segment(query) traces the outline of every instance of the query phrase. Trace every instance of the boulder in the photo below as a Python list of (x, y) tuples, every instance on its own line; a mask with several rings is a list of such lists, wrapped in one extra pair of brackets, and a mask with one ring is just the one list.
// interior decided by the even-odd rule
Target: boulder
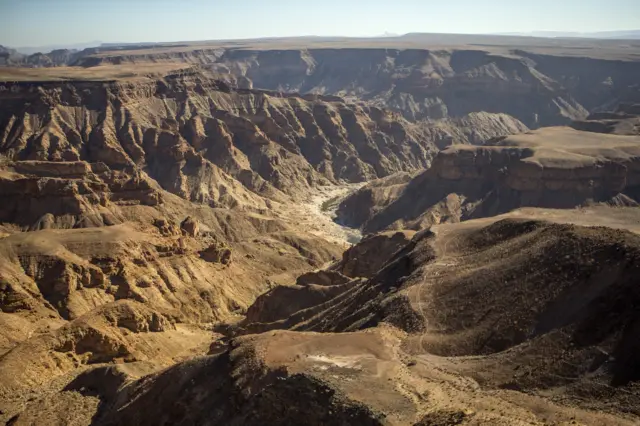
[(200, 252), (200, 257), (204, 260), (208, 262), (215, 263), (220, 263), (224, 265), (229, 265), (232, 260), (232, 252), (230, 248), (223, 243), (219, 242), (215, 242), (206, 249)]
[(183, 220), (180, 226), (181, 232), (182, 230), (183, 235), (187, 235), (193, 237), (197, 237), (199, 234), (199, 225), (198, 221), (193, 218), (189, 216)]

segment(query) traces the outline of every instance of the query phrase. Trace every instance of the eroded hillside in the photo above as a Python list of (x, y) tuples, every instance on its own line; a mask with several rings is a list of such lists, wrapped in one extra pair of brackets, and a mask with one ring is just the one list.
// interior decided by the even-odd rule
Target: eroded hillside
[[(34, 67), (65, 66), (59, 75), (66, 75), (71, 69), (80, 70), (90, 78), (92, 69), (98, 71), (110, 66), (123, 67), (135, 74), (135, 67), (201, 65), (234, 87), (264, 89), (292, 93), (308, 93), (341, 96), (397, 111), (410, 120), (458, 117), (475, 112), (505, 113), (515, 117), (531, 128), (567, 124), (571, 121), (584, 119), (590, 112), (613, 109), (621, 101), (640, 102), (640, 68), (637, 60), (639, 48), (635, 42), (569, 39), (552, 40), (527, 37), (511, 37), (419, 34), (383, 39), (310, 39), (256, 40), (127, 46), (107, 46), (76, 52), (60, 51), (23, 57), (7, 51), (8, 65)], [(8, 72), (19, 79), (21, 73)]]
[[(99, 367), (87, 371), (56, 392), (32, 402), (14, 420), (19, 424), (45, 419), (52, 421), (69, 418), (62, 407), (77, 406), (78, 417), (93, 417), (93, 425), (194, 424), (342, 424), (403, 425), (490, 424), (636, 424), (639, 413), (635, 330), (637, 326), (635, 279), (639, 264), (639, 237), (627, 231), (572, 225), (576, 214), (555, 215), (555, 223), (531, 219), (545, 211), (527, 211), (510, 217), (439, 226), (420, 232), (387, 233), (362, 241), (328, 269), (301, 275), (296, 285), (277, 287), (257, 300), (243, 322), (219, 328), (225, 335), (210, 347), (210, 354), (142, 378), (132, 365)], [(605, 217), (581, 213), (589, 225), (607, 224)]]
[(228, 71), (232, 76), (242, 75), (254, 87), (308, 93), (333, 94), (361, 99), (399, 111), (408, 119), (459, 117), (469, 113), (481, 111), (506, 113), (517, 118), (530, 127), (558, 125), (586, 117), (590, 111), (624, 98), (631, 91), (637, 91), (640, 68), (637, 62), (565, 57), (530, 53), (519, 49), (507, 55), (473, 50), (387, 49), (324, 49), (259, 51), (241, 50), (229, 50), (217, 61), (214, 69), (220, 72)]
[[(155, 81), (92, 83), (17, 83), (4, 86), (0, 121), (2, 128), (0, 143), (5, 160), (18, 161), (3, 178), (3, 192), (13, 199), (1, 220), (23, 223), (27, 218), (16, 214), (21, 195), (31, 191), (49, 191), (45, 186), (37, 187), (34, 182), (51, 177), (52, 192), (96, 205), (106, 193), (118, 193), (137, 191), (142, 203), (157, 203), (153, 180), (162, 188), (185, 199), (214, 206), (265, 209), (265, 198), (281, 202), (289, 196), (304, 197), (310, 188), (339, 181), (360, 182), (406, 170), (416, 170), (427, 166), (439, 146), (462, 143), (526, 130), (519, 121), (504, 115), (481, 114), (457, 121), (412, 124), (398, 116), (376, 108), (344, 103), (341, 99), (310, 95), (305, 97), (249, 90), (236, 90), (195, 72), (188, 72)], [(62, 182), (66, 177), (86, 177), (79, 188)], [(68, 165), (37, 165), (28, 161), (51, 161)], [(73, 209), (74, 203), (64, 202), (61, 208)], [(39, 213), (34, 208), (29, 219)], [(104, 195), (95, 195), (98, 188)]]
[(9, 51), (1, 57), (25, 68), (0, 68), (0, 224), (0, 420), (12, 425), (298, 424), (445, 425), (636, 424), (638, 419), (637, 284), (639, 258), (640, 142), (638, 135), (638, 69), (634, 46), (614, 44), (583, 57), (592, 42), (576, 42), (572, 49), (553, 52), (554, 46), (421, 46), (419, 35), (407, 35), (401, 45), (324, 40), (300, 47), (298, 42), (141, 45), (24, 56)]
[[(491, 140), (481, 146), (452, 146), (439, 152), (429, 169), (417, 175), (401, 174), (372, 182), (343, 201), (338, 208), (338, 216), (343, 223), (362, 228), (367, 232), (374, 232), (388, 228), (418, 228), (445, 222), (456, 222), (473, 218), (493, 216), (521, 207), (573, 208), (596, 203), (605, 203), (621, 206), (636, 206), (639, 200), (640, 140), (635, 132), (636, 115), (620, 112), (597, 115), (591, 120), (574, 123), (573, 127), (551, 127), (508, 137)], [(603, 116), (610, 117), (606, 120), (594, 119)], [(603, 133), (584, 130), (601, 130)]]

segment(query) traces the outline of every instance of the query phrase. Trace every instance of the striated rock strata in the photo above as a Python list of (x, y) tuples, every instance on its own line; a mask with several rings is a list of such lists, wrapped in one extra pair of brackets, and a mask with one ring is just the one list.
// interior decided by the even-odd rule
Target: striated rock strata
[(440, 152), (429, 169), (407, 181), (407, 176), (382, 180), (368, 185), (342, 202), (338, 209), (338, 216), (342, 222), (372, 232), (386, 228), (405, 227), (417, 228), (443, 222), (451, 222), (500, 214), (521, 207), (571, 208), (591, 203), (607, 202), (617, 205), (635, 205), (639, 201), (640, 175), (640, 139), (636, 136), (608, 135), (565, 128), (546, 128), (529, 133), (494, 139), (481, 146), (452, 146)]
[[(233, 90), (224, 84), (192, 71), (169, 76), (159, 81), (122, 82), (18, 83), (5, 84), (0, 94), (0, 150), (5, 159), (15, 162), (42, 162), (13, 166), (16, 173), (44, 178), (57, 177), (61, 186), (64, 179), (92, 173), (86, 180), (101, 180), (100, 173), (136, 175), (135, 181), (154, 180), (164, 189), (186, 199), (215, 206), (265, 208), (264, 197), (276, 200), (304, 196), (311, 187), (341, 180), (358, 182), (427, 166), (439, 146), (472, 141), (527, 130), (521, 123), (508, 116), (486, 114), (458, 122), (412, 124), (397, 115), (375, 108), (344, 103), (340, 98), (311, 95), (303, 97), (251, 90)], [(17, 191), (27, 182), (20, 178), (7, 191)], [(42, 169), (45, 161), (72, 163)], [(95, 188), (79, 188), (80, 193), (95, 192)]]

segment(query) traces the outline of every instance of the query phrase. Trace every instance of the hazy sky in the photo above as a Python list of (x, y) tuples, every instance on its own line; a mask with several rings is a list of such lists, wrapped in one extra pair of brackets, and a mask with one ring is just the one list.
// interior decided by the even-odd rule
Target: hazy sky
[(96, 40), (112, 42), (164, 41), (243, 38), (278, 36), (314, 35), (374, 36), (387, 32), (403, 34), (409, 32), (484, 33), (509, 32), (526, 32), (538, 30), (589, 32), (594, 31), (640, 29), (640, 0), (339, 0), (36, 0), (0, 0), (0, 44), (17, 47), (89, 42)]

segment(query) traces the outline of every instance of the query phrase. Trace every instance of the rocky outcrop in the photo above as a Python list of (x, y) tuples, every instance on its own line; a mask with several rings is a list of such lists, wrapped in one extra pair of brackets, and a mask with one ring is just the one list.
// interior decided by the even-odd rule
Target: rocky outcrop
[(199, 233), (199, 226), (198, 221), (191, 217), (187, 217), (181, 222), (180, 227), (183, 234), (193, 237), (198, 237)]
[(0, 193), (7, 202), (0, 205), (0, 221), (17, 224), (33, 230), (53, 228), (66, 228), (111, 225), (121, 223), (113, 209), (121, 206), (134, 205), (157, 206), (162, 202), (162, 197), (154, 182), (134, 167), (128, 167), (113, 171), (103, 163), (90, 164), (82, 161), (65, 162), (31, 161), (6, 162), (4, 169), (0, 174)]
[[(585, 204), (606, 202), (618, 205), (637, 205), (640, 180), (640, 138), (633, 136), (608, 136), (591, 132), (583, 132), (568, 128), (548, 128), (525, 134), (496, 139), (478, 147), (457, 145), (439, 152), (431, 168), (399, 187), (378, 183), (383, 189), (365, 187), (339, 205), (338, 217), (352, 226), (362, 226), (366, 232), (405, 226), (416, 228), (444, 222), (455, 222), (472, 218), (492, 216), (525, 206), (559, 208), (571, 208)], [(380, 207), (358, 205), (361, 199), (371, 199), (373, 193), (382, 199)]]
[(216, 242), (200, 252), (200, 257), (208, 262), (220, 263), (224, 265), (229, 265), (232, 260), (232, 250), (222, 242)]
[(164, 218), (158, 218), (153, 220), (153, 224), (158, 230), (162, 236), (168, 237), (169, 236), (176, 236), (181, 234), (181, 230), (177, 223), (173, 223), (173, 222)]
[[(89, 389), (99, 389), (97, 396), (101, 398), (104, 407), (92, 420), (97, 425), (151, 425), (161, 423), (173, 424), (250, 425), (271, 424), (275, 425), (298, 424), (305, 421), (311, 425), (340, 424), (382, 425), (383, 416), (357, 399), (354, 394), (327, 380), (329, 374), (308, 372), (295, 368), (286, 368), (287, 363), (271, 359), (264, 350), (256, 350), (266, 342), (261, 339), (239, 339), (232, 350), (219, 355), (199, 358), (142, 379), (131, 382), (114, 392), (107, 386), (101, 386), (86, 375), (82, 378), (86, 386), (79, 391), (89, 395)], [(362, 336), (363, 340), (377, 344), (393, 340), (380, 336)], [(289, 345), (288, 336), (281, 334), (277, 339), (280, 344)], [(304, 337), (311, 343), (323, 341), (310, 335)], [(128, 377), (118, 379), (119, 374), (111, 380), (120, 383)], [(129, 394), (134, 394), (138, 397), (126, 403)], [(392, 403), (398, 403), (401, 397), (395, 394)], [(29, 413), (20, 413), (20, 419), (29, 417)], [(405, 417), (412, 418), (413, 410)], [(392, 389), (388, 383), (383, 389)], [(141, 415), (146, 412), (155, 414)], [(159, 411), (160, 406), (167, 407)]]
[(92, 312), (46, 334), (36, 335), (7, 353), (0, 364), (0, 374), (4, 378), (0, 390), (0, 395), (5, 401), (11, 392), (20, 391), (33, 385), (46, 383), (53, 376), (66, 373), (82, 365), (111, 362), (117, 360), (130, 362), (140, 358), (147, 359), (147, 355), (136, 346), (135, 334), (156, 333), (174, 330), (175, 326), (170, 319), (134, 301), (119, 301), (114, 303), (104, 305)]
[(64, 66), (76, 63), (85, 53), (74, 49), (56, 49), (46, 53), (35, 53), (24, 57), (19, 65), (30, 67), (34, 67), (38, 68), (45, 67), (53, 67)]
[(46, 53), (36, 53), (28, 55), (22, 54), (13, 49), (7, 48), (0, 45), (0, 66), (25, 67), (36, 67), (34, 68), (47, 67), (64, 66), (73, 64), (87, 52), (81, 52), (77, 50), (69, 49), (56, 49)]
[(586, 120), (576, 121), (571, 124), (571, 127), (580, 130), (599, 133), (627, 135), (640, 135), (640, 104), (627, 103), (619, 104), (617, 109), (613, 112), (596, 112), (589, 115)]
[(360, 228), (367, 221), (383, 210), (399, 198), (409, 182), (420, 173), (398, 173), (385, 178), (371, 181), (361, 188), (352, 193), (340, 202), (336, 212), (338, 221), (344, 225), (354, 228)]
[[(68, 320), (73, 320), (102, 305), (118, 300), (134, 300), (184, 322), (213, 321), (249, 305), (267, 287), (262, 278), (272, 273), (283, 274), (287, 265), (293, 270), (304, 271), (317, 262), (325, 262), (340, 253), (340, 248), (300, 232), (295, 243), (277, 243), (272, 237), (279, 237), (279, 233), (263, 231), (270, 244), (260, 247), (256, 219), (238, 214), (230, 221), (228, 212), (221, 212), (219, 217), (207, 216), (208, 227), (200, 230), (199, 238), (190, 236), (158, 235), (155, 227), (140, 222), (104, 227), (64, 230), (45, 230), (13, 234), (0, 240), (0, 252), (6, 253), (2, 265), (2, 304), (0, 310), (4, 312), (26, 312)], [(223, 240), (224, 231), (215, 229), (220, 226), (234, 226), (234, 230)], [(241, 243), (247, 236), (256, 241), (252, 251)], [(241, 253), (229, 270), (232, 250)], [(149, 214), (136, 208), (140, 217)], [(228, 268), (219, 268), (220, 263)]]
[(403, 232), (391, 232), (372, 235), (364, 239), (358, 244), (353, 246), (344, 253), (342, 261), (335, 266), (335, 269), (339, 271), (346, 276), (355, 278), (359, 277), (372, 278), (394, 254), (409, 243), (414, 235), (414, 232), (408, 231)]
[[(588, 397), (599, 401), (597, 394), (586, 396), (580, 389), (605, 386), (610, 391), (611, 405), (625, 399), (628, 392), (640, 378), (637, 362), (630, 356), (634, 346), (629, 340), (638, 320), (631, 301), (639, 297), (633, 289), (634, 277), (637, 272), (640, 243), (638, 236), (625, 231), (555, 224), (523, 218), (491, 221), (476, 221), (416, 234), (368, 280), (353, 280), (351, 285), (342, 287), (342, 295), (320, 300), (313, 306), (304, 305), (295, 313), (287, 313), (286, 319), (265, 324), (262, 316), (255, 316), (259, 323), (249, 321), (234, 330), (241, 333), (280, 328), (324, 332), (351, 332), (362, 329), (374, 330), (387, 322), (409, 333), (402, 347), (417, 358), (424, 353), (455, 357), (473, 355), (462, 370), (482, 379), (486, 386), (513, 386), (535, 392), (541, 389), (562, 389), (564, 396), (581, 405)], [(288, 295), (274, 289), (259, 302), (261, 306), (277, 305), (277, 299)], [(548, 362), (549, 358), (561, 357), (566, 363)], [(526, 366), (528, 372), (518, 373), (517, 365)]]

